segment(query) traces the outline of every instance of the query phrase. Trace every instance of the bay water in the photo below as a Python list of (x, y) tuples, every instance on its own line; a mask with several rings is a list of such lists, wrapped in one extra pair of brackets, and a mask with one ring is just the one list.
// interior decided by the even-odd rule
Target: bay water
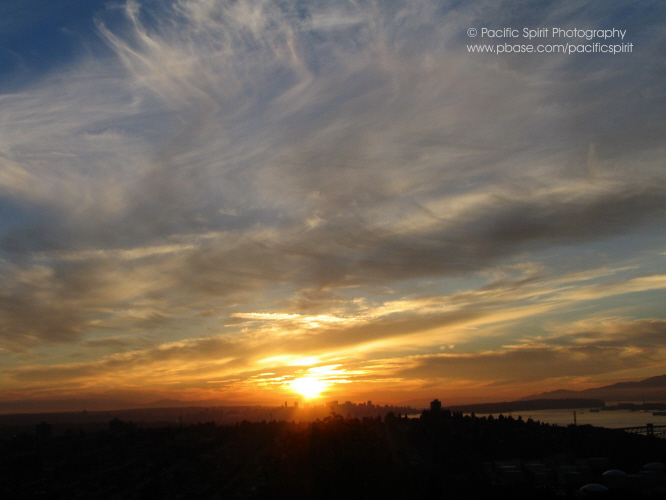
[[(592, 412), (586, 408), (568, 409), (538, 410), (504, 413), (503, 416), (511, 416), (516, 419), (521, 415), (524, 421), (530, 418), (537, 421), (564, 426), (574, 424), (574, 410), (576, 414), (576, 425), (590, 425), (608, 428), (621, 428), (643, 426), (650, 423), (655, 426), (666, 425), (666, 416), (656, 416), (650, 411), (639, 410), (635, 411), (620, 409), (602, 409), (598, 412)], [(494, 413), (494, 418), (498, 417), (500, 413)], [(488, 414), (477, 414), (477, 416), (488, 416)]]

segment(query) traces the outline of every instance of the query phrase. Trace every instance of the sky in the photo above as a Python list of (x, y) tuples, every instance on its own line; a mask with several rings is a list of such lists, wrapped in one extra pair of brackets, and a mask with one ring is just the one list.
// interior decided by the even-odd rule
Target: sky
[[(306, 399), (422, 404), (436, 397), (446, 404), (509, 400), (559, 388), (575, 390), (666, 374), (666, 14), (661, 1), (265, 0), (11, 0), (0, 4), (0, 408), (11, 410), (87, 409), (142, 404), (162, 399), (229, 404), (273, 404)], [(566, 44), (590, 47), (587, 53), (479, 53), (469, 46)], [(578, 36), (577, 30), (614, 30), (613, 38)], [(519, 36), (490, 37), (488, 30), (516, 29)], [(528, 39), (522, 29), (546, 29), (547, 36)], [(600, 51), (608, 44), (622, 48), (619, 54)]]

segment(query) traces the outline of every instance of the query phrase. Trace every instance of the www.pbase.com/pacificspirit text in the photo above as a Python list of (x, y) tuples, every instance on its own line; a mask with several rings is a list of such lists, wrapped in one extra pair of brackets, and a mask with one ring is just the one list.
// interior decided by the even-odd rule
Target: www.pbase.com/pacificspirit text
[(596, 42), (592, 44), (541, 44), (537, 45), (527, 44), (511, 44), (507, 43), (495, 45), (489, 45), (479, 44), (467, 45), (468, 52), (475, 53), (492, 53), (496, 54), (509, 53), (554, 53), (565, 54), (588, 53), (606, 53), (610, 54), (631, 53), (633, 50), (633, 43), (611, 44), (604, 44)]

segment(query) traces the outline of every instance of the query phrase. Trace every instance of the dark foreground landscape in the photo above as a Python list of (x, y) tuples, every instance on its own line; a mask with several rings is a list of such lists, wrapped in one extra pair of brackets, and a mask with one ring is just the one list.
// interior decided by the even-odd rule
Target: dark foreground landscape
[[(209, 499), (242, 498), (272, 499), (423, 498), (498, 498), (527, 499), (575, 498), (666, 498), (666, 480), (658, 463), (666, 462), (666, 439), (588, 426), (557, 427), (516, 417), (480, 418), (434, 408), (413, 419), (390, 413), (386, 416), (356, 418), (334, 414), (314, 422), (268, 421), (218, 425), (213, 422), (148, 429), (116, 418), (108, 423), (107, 429), (93, 432), (71, 430), (61, 435), (52, 435), (50, 424), (39, 424), (32, 433), (24, 433), (0, 440), (0, 499)], [(597, 494), (579, 491), (588, 483), (604, 484), (608, 490)]]

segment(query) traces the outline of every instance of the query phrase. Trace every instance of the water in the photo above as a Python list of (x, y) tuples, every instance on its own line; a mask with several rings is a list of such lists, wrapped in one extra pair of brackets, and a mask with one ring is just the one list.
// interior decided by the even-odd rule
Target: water
[[(652, 411), (608, 410), (601, 410), (597, 413), (591, 412), (587, 409), (576, 409), (576, 419), (578, 425), (591, 425), (599, 427), (616, 428), (643, 426), (649, 423), (656, 425), (666, 425), (666, 416), (653, 416)], [(513, 412), (509, 414), (515, 418), (521, 415), (524, 421), (530, 418), (537, 421), (564, 426), (574, 423), (573, 409), (558, 409), (556, 410), (545, 410)], [(477, 414), (477, 416), (486, 416), (489, 414)], [(492, 415), (496, 417), (500, 414), (496, 413)], [(506, 417), (509, 413), (504, 413)]]

